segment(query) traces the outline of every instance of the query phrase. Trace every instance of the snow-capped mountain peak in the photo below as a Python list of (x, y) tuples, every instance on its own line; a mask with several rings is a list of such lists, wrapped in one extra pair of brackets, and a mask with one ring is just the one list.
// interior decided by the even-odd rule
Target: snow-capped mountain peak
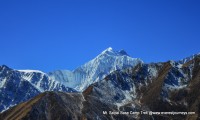
[(0, 66), (0, 71), (6, 71), (11, 69), (7, 66), (5, 65), (1, 65), (3, 66)]
[(5, 65), (1, 65), (3, 66), (0, 66), (0, 112), (3, 110), (5, 110), (14, 105), (27, 100), (37, 95), (42, 92), (47, 91), (60, 91), (71, 92), (75, 92), (75, 90), (64, 86), (64, 85), (57, 81), (52, 80), (47, 74), (41, 71), (35, 70), (15, 70), (10, 68)]
[(108, 47), (108, 48), (103, 51), (103, 52), (108, 51), (113, 51), (113, 48), (112, 47)]
[(39, 70), (31, 70), (27, 69), (25, 70), (18, 70), (16, 71), (27, 73), (36, 73), (47, 74)]
[(136, 58), (131, 58), (124, 50), (116, 51), (109, 47), (98, 55), (98, 56), (81, 66), (76, 69), (75, 70), (70, 72), (71, 71), (62, 70), (58, 72), (59, 71), (56, 71), (49, 73), (50, 77), (53, 79), (63, 83), (64, 84), (69, 87), (74, 88), (78, 91), (82, 91), (91, 84), (98, 81), (103, 79), (105, 76), (114, 71), (120, 69), (124, 69), (129, 67), (133, 67), (140, 63), (143, 63), (140, 59)]
[(106, 49), (102, 52), (101, 53), (100, 55), (109, 54), (114, 54), (114, 52), (113, 48), (110, 47)]
[(126, 51), (122, 49), (118, 51), (112, 50), (114, 49), (110, 47), (108, 48), (102, 52), (102, 53), (97, 56), (98, 58), (98, 56), (107, 55), (117, 56), (121, 56), (126, 55), (124, 56), (129, 56)]

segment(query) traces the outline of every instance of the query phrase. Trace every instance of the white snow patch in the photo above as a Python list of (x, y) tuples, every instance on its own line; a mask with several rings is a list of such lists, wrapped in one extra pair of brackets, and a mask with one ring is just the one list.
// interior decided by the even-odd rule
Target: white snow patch
[(5, 78), (1, 80), (0, 81), (0, 88), (2, 88), (6, 82), (7, 79)]
[(32, 70), (26, 69), (28, 70), (16, 70), (20, 72), (31, 73), (35, 72), (38, 73), (47, 74), (39, 70)]

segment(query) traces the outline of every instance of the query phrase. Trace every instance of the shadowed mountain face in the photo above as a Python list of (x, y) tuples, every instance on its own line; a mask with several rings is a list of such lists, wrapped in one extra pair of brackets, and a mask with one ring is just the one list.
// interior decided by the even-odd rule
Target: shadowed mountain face
[[(69, 119), (98, 120), (117, 119), (115, 120), (138, 119), (146, 120), (150, 119), (159, 120), (167, 120), (171, 119), (176, 120), (196, 120), (200, 119), (200, 94), (199, 90), (200, 82), (200, 55), (196, 55), (192, 59), (174, 62), (175, 61), (169, 61), (164, 63), (138, 64), (137, 66), (130, 68), (113, 72), (107, 76), (102, 80), (92, 84), (86, 90), (81, 93), (45, 92), (28, 101), (20, 104), (0, 114), (0, 119), (9, 120), (14, 120), (18, 119), (27, 120), (64, 120)], [(167, 115), (163, 114), (157, 115), (150, 115), (140, 114), (141, 111), (168, 112), (195, 112), (195, 114), (189, 115)], [(131, 112), (139, 112), (138, 114), (128, 114)], [(116, 114), (112, 114), (111, 112), (115, 112)], [(121, 112), (117, 115), (120, 110)]]
[(41, 93), (45, 91), (58, 91), (71, 92), (75, 92), (75, 90), (71, 88), (69, 88), (61, 84), (57, 83), (49, 78), (46, 74), (38, 71), (22, 71), (14, 70), (4, 65), (2, 66), (0, 66), (0, 111), (4, 110), (21, 102), (26, 101)]

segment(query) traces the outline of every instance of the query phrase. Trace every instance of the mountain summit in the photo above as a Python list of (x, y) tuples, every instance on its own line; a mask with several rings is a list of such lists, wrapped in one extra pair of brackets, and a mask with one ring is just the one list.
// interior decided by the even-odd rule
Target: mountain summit
[(116, 70), (123, 69), (130, 67), (133, 67), (140, 63), (143, 63), (143, 61), (137, 58), (131, 58), (124, 50), (116, 51), (109, 47), (98, 55), (97, 57), (88, 62), (83, 65), (72, 71), (66, 70), (59, 70), (48, 73), (51, 78), (60, 82), (68, 87), (70, 87), (75, 89), (78, 91), (82, 91), (91, 84), (98, 81), (102, 79), (107, 75), (112, 72)]
[(117, 56), (123, 56), (124, 55), (129, 56), (126, 52), (126, 51), (122, 49), (123, 50), (118, 51), (114, 51), (113, 48), (110, 47), (108, 48), (101, 53), (102, 54), (107, 54)]

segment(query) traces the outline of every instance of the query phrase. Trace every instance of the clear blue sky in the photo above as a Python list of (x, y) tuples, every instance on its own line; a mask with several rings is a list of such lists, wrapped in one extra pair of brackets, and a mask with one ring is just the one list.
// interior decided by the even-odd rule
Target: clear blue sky
[(111, 47), (116, 50), (125, 49), (130, 56), (140, 58), (145, 62), (149, 62), (166, 61), (170, 59), (177, 60), (191, 55), (200, 52), (200, 0), (145, 0), (62, 0), (0, 0), (0, 64), (5, 64), (16, 69), (38, 69), (46, 72), (58, 69), (68, 69), (72, 70), (93, 58), (106, 48)]

